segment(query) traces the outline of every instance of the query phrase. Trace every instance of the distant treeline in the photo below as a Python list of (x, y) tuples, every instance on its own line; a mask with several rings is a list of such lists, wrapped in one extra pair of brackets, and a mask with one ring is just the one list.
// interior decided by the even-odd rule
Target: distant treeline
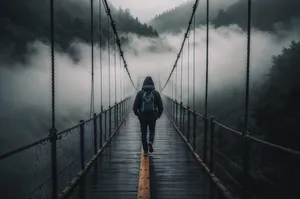
[[(50, 37), (50, 5), (48, 0), (27, 0), (25, 1), (11, 0), (0, 3), (0, 20), (1, 24), (0, 39), (0, 54), (8, 54), (21, 58), (26, 49), (26, 45), (27, 43), (38, 39), (45, 42), (48, 42)], [(55, 19), (55, 40), (58, 51), (59, 50), (67, 51), (71, 43), (76, 39), (89, 43), (91, 39), (90, 5), (85, 2), (66, 0), (68, 1), (55, 1), (54, 13)], [(118, 10), (111, 5), (110, 6), (112, 14), (117, 26), (118, 31), (122, 33), (134, 33), (141, 36), (157, 37), (158, 33), (150, 26), (141, 23), (138, 18), (134, 18), (130, 13), (128, 9), (124, 10), (120, 8)], [(108, 39), (108, 28), (110, 28), (110, 39), (113, 36), (111, 27), (108, 27), (108, 18), (102, 5), (102, 30), (100, 30), (99, 4), (95, 2), (94, 9), (94, 38), (95, 42), (99, 43), (100, 34), (102, 34), (102, 44), (106, 46)], [(121, 38), (123, 42), (125, 38)]]
[[(299, 9), (300, 5), (300, 1), (294, 0), (252, 0), (252, 25), (257, 28), (262, 30), (271, 31), (277, 27), (284, 28), (288, 28), (292, 20), (296, 19), (300, 19), (300, 14)], [(192, 12), (192, 7), (195, 1), (187, 1), (189, 2), (180, 5), (155, 16), (150, 22), (153, 27), (160, 32), (179, 32), (183, 28), (185, 29)], [(216, 11), (218, 15), (214, 16), (210, 16), (210, 22), (218, 27), (223, 25), (236, 24), (245, 30), (247, 27), (247, 12), (248, 0), (241, 0), (224, 10), (223, 9)], [(206, 9), (202, 7), (198, 7), (196, 14), (196, 24), (198, 25), (205, 24), (206, 20)], [(215, 8), (211, 6), (211, 11), (215, 11)]]

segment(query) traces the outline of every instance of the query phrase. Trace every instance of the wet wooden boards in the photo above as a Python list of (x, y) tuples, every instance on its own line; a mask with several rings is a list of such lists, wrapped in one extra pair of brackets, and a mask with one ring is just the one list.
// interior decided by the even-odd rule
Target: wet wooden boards
[(136, 198), (141, 199), (149, 198), (156, 199), (177, 199), (181, 198), (188, 199), (209, 199), (210, 180), (204, 170), (200, 167), (187, 147), (173, 127), (165, 114), (157, 121), (154, 145), (154, 153), (150, 154), (149, 157), (144, 157), (141, 148), (141, 136), (139, 122), (134, 114), (130, 113), (120, 130), (119, 134), (114, 137), (111, 142), (103, 152), (96, 164), (85, 178), (85, 183), (75, 191), (72, 198), (89, 199), (132, 199)]

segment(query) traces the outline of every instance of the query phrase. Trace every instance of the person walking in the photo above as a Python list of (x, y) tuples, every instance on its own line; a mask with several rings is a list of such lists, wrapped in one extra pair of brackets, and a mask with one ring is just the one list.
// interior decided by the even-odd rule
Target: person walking
[[(161, 117), (161, 116), (163, 112), (163, 105), (161, 97), (158, 91), (155, 90), (154, 83), (151, 77), (147, 76), (144, 81), (143, 84), (142, 88), (137, 94), (134, 102), (133, 109), (134, 114), (137, 116), (140, 122), (141, 132), (141, 139), (143, 147), (144, 155), (148, 157), (148, 152), (152, 153), (153, 151), (153, 145), (155, 132), (156, 120)], [(150, 134), (149, 137), (149, 141), (148, 143), (147, 136), (148, 128), (149, 126), (149, 130)]]

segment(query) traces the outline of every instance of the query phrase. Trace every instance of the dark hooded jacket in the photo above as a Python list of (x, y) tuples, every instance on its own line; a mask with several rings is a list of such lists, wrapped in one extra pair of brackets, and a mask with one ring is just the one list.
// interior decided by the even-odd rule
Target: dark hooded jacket
[[(134, 112), (137, 117), (138, 115), (139, 120), (144, 121), (154, 121), (156, 120), (162, 115), (163, 111), (163, 106), (161, 97), (159, 93), (155, 90), (154, 83), (151, 77), (146, 77), (143, 84), (142, 88), (137, 94), (134, 102), (133, 109)], [(156, 105), (154, 113), (144, 113), (140, 111), (140, 110), (142, 103), (143, 96), (145, 92), (146, 91), (152, 91), (152, 93), (155, 99), (155, 105)]]

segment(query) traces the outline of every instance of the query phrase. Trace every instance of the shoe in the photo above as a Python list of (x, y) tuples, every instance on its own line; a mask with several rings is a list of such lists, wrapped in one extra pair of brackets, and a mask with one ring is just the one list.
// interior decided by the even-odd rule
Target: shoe
[(149, 151), (151, 154), (153, 151), (153, 147), (151, 141), (148, 145)]

